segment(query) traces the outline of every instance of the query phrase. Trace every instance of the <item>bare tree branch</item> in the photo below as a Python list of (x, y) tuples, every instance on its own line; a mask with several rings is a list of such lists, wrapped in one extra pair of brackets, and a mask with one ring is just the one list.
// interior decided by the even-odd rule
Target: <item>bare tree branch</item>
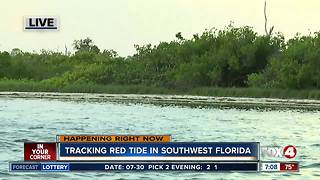
[(265, 1), (264, 6), (264, 10), (265, 24), (265, 32), (267, 36), (271, 36), (272, 32), (273, 32), (274, 26), (272, 26), (269, 30), (268, 32), (267, 23), (268, 19), (267, 18), (267, 4), (266, 0)]
[(266, 7), (266, 0), (265, 1), (264, 5), (264, 9), (265, 23), (265, 32), (267, 36), (269, 34), (267, 28), (267, 20)]

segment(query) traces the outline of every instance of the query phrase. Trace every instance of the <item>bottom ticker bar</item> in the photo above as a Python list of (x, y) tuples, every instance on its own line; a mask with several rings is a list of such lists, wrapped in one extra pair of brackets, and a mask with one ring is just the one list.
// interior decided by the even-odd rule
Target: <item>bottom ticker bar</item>
[(208, 172), (223, 171), (258, 171), (258, 162), (214, 162), (216, 163), (208, 162), (209, 163), (203, 162), (182, 163), (176, 162), (149, 162), (129, 163), (125, 162), (121, 163), (97, 162), (43, 162), (39, 163), (35, 162), (11, 162), (9, 168), (11, 172), (38, 172), (42, 171), (49, 172), (55, 172), (78, 171), (136, 171), (204, 171)]

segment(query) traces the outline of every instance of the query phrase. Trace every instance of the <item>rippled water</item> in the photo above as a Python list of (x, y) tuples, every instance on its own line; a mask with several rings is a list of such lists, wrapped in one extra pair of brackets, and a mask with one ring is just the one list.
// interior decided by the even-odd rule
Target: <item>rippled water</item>
[[(36, 177), (42, 179), (60, 178), (69, 179), (87, 178), (102, 179), (151, 179), (226, 179), (254, 178), (265, 179), (275, 178), (320, 179), (320, 111), (282, 110), (278, 111), (202, 108), (194, 108), (171, 106), (164, 107), (147, 104), (122, 104), (103, 102), (81, 102), (35, 99), (18, 99), (0, 98), (0, 120), (1, 124), (0, 135), (0, 179), (32, 179)], [(298, 153), (296, 160), (300, 161), (301, 166), (300, 172), (291, 174), (275, 173), (195, 173), (169, 172), (161, 173), (157, 172), (133, 173), (54, 173), (45, 174), (39, 173), (8, 173), (8, 161), (23, 160), (23, 141), (54, 141), (57, 134), (172, 134), (175, 141), (259, 141), (262, 146), (271, 145), (287, 145), (292, 144), (297, 147)]]

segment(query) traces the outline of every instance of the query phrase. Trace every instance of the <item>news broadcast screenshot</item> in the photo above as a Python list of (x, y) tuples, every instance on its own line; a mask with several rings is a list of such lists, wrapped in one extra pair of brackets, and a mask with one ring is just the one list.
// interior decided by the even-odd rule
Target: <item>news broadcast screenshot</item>
[(320, 179), (320, 0), (89, 0), (2, 0), (0, 7), (0, 180), (31, 179), (118, 179), (190, 179)]

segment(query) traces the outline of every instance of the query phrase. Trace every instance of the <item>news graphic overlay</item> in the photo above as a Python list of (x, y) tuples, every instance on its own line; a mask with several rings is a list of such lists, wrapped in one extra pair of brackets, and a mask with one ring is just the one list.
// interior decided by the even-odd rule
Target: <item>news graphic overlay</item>
[(59, 28), (60, 24), (60, 20), (58, 17), (54, 16), (25, 16), (24, 19), (23, 24), (24, 22), (23, 27), (24, 31), (44, 31), (42, 32), (49, 31), (57, 31), (61, 28)]
[(55, 171), (59, 172), (70, 171), (70, 167), (69, 163), (50, 162), (44, 162), (38, 163), (40, 162), (10, 162), (9, 171), (14, 172), (47, 172), (55, 172)]
[(276, 160), (283, 159), (289, 159), (287, 160), (293, 159), (295, 158), (297, 154), (297, 150), (295, 146), (291, 145), (286, 145), (288, 146), (282, 146), (284, 147), (278, 146), (263, 146), (261, 147), (261, 151), (262, 157), (266, 157), (271, 158)]
[(39, 143), (27, 142), (25, 143), (24, 144), (24, 160), (27, 161), (56, 161), (57, 159), (57, 154), (56, 143)]
[(297, 153), (297, 151), (295, 147), (296, 146), (289, 145), (291, 146), (287, 146), (283, 149), (283, 153), (286, 158), (291, 159), (295, 157)]
[(259, 143), (219, 143), (213, 142), (197, 143), (175, 142), (169, 143), (104, 143), (106, 144), (98, 143), (59, 143), (59, 155), (58, 160), (71, 161), (94, 161), (105, 160), (112, 161), (110, 160), (118, 161), (133, 160), (131, 161), (159, 160), (182, 161), (182, 160), (205, 161), (209, 160), (212, 161), (258, 161), (259, 152), (258, 151)]
[(299, 163), (297, 162), (262, 162), (260, 166), (260, 171), (267, 172), (298, 172), (299, 170)]
[(91, 142), (104, 143), (111, 142), (115, 143), (120, 142), (170, 142), (171, 140), (171, 135), (57, 135), (57, 142), (82, 142), (80, 143)]
[(258, 164), (254, 162), (195, 162), (52, 162), (48, 163), (44, 162), (11, 162), (9, 166), (11, 172), (56, 172), (77, 171), (75, 172), (84, 171), (100, 171), (104, 172), (121, 171), (201, 171), (208, 172), (229, 171), (233, 171), (246, 172), (250, 171), (257, 172), (258, 170)]
[[(217, 172), (222, 171), (226, 172), (230, 171), (245, 172), (295, 172), (299, 171), (299, 161), (290, 161), (296, 157), (297, 151), (295, 146), (291, 145), (280, 147), (272, 147), (272, 146), (260, 148), (260, 142), (172, 142), (171, 135), (57, 135), (54, 142), (24, 142), (24, 161), (9, 162), (9, 172), (66, 172), (95, 171), (109, 172), (134, 171), (164, 171)], [(268, 156), (286, 158), (286, 161), (265, 161), (261, 160), (261, 154)]]

